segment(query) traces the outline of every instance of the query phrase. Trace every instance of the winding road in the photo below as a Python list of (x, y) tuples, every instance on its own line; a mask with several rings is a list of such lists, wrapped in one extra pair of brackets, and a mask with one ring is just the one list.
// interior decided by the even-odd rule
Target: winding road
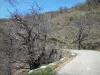
[(57, 75), (100, 75), (100, 52), (99, 51), (87, 50), (79, 50), (81, 51), (77, 50), (73, 50), (71, 51), (77, 53), (77, 55), (71, 62), (67, 64), (57, 72)]

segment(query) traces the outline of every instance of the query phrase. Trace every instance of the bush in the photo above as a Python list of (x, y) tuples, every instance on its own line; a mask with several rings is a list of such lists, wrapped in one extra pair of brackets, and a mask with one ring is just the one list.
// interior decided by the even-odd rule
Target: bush
[(89, 4), (99, 4), (100, 2), (100, 0), (87, 0), (86, 2)]
[(94, 4), (96, 3), (90, 4), (84, 3), (80, 3), (76, 5), (75, 8), (76, 9), (82, 11), (90, 11), (94, 9), (98, 9), (100, 6), (100, 4)]
[(90, 6), (88, 4), (82, 3), (80, 3), (75, 6), (75, 7), (77, 10), (86, 11), (90, 10)]
[(96, 42), (97, 43), (84, 43), (82, 46), (83, 49), (87, 49), (98, 50), (96, 49), (100, 48), (100, 43)]

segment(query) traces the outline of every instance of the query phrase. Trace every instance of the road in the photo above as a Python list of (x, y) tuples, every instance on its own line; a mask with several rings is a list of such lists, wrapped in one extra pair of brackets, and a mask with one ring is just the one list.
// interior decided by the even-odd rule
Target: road
[(85, 50), (79, 50), (81, 51), (77, 50), (73, 50), (72, 52), (78, 53), (77, 54), (77, 55), (71, 62), (67, 64), (57, 72), (57, 75), (100, 75), (100, 52), (99, 51)]

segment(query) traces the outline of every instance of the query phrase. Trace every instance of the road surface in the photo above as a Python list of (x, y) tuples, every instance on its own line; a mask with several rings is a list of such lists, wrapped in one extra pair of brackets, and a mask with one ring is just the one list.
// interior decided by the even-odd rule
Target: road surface
[(81, 51), (77, 50), (73, 50), (72, 52), (76, 52), (78, 54), (71, 62), (67, 64), (62, 68), (58, 71), (56, 75), (100, 75), (100, 52), (99, 51), (85, 50), (79, 50)]

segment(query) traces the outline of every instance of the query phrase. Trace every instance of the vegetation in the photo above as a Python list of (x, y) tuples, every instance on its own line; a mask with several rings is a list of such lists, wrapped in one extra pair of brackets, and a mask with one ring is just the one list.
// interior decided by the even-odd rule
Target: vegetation
[[(35, 3), (37, 8), (38, 9), (36, 9), (32, 7), (31, 10), (32, 8), (31, 12), (24, 14), (24, 15), (17, 12), (13, 13), (11, 13), (11, 18), (7, 20), (3, 19), (0, 20), (0, 65), (0, 73), (3, 74), (11, 75), (13, 74), (12, 70), (28, 69), (29, 70), (35, 69), (39, 67), (44, 64), (48, 64), (59, 60), (62, 57), (70, 55), (70, 52), (61, 50), (61, 48), (76, 49), (88, 49), (99, 50), (100, 48), (100, 4), (100, 0), (88, 0), (84, 3), (80, 3), (75, 6), (71, 8), (64, 7), (60, 7), (57, 11), (48, 12), (41, 14), (38, 12), (42, 10), (41, 9), (37, 4), (38, 3)], [(46, 70), (42, 70), (34, 72), (35, 73), (31, 75), (37, 74), (37, 75), (41, 73), (41, 74), (46, 75), (44, 74), (48, 75), (53, 70), (49, 67), (47, 67)], [(17, 0), (7, 0), (12, 4), (10, 5), (15, 5), (16, 1)]]
[[(100, 35), (99, 32), (100, 25), (99, 27), (100, 22), (98, 21), (100, 21), (100, 17), (99, 12), (100, 14), (99, 8), (100, 10), (99, 1), (98, 4), (92, 4), (90, 5), (86, 3), (77, 4), (77, 5), (69, 9), (68, 10), (66, 13), (62, 13), (57, 16), (54, 18), (52, 18), (52, 26), (51, 26), (53, 30), (53, 37), (54, 37), (60, 40), (60, 41), (64, 41), (66, 44), (66, 48), (81, 49), (96, 49), (100, 48), (99, 43), (100, 43), (99, 38)], [(78, 42), (78, 39), (80, 39), (80, 42)], [(81, 44), (78, 43), (82, 42), (81, 43)], [(79, 34), (80, 32), (80, 36)]]
[(100, 2), (100, 0), (87, 0), (87, 3), (90, 4), (99, 4)]
[(66, 13), (68, 10), (68, 8), (66, 7), (60, 7), (59, 10), (60, 13)]
[(58, 68), (60, 68), (73, 59), (76, 55), (76, 53), (74, 56), (70, 55), (71, 56), (67, 56), (70, 58), (65, 58), (62, 60), (56, 61), (58, 62), (50, 63), (55, 65), (50, 65), (50, 64), (45, 67), (47, 68), (42, 68), (44, 69), (40, 68), (36, 70), (32, 70), (27, 74), (30, 75), (55, 75), (56, 71), (60, 69)]
[(47, 68), (34, 71), (28, 74), (29, 75), (52, 75), (53, 69), (52, 67), (47, 67)]
[[(47, 40), (49, 37), (48, 35), (52, 33), (50, 25), (48, 18), (44, 15), (38, 13), (40, 12), (42, 8), (41, 8), (35, 3), (37, 8), (34, 8), (32, 7), (30, 12), (25, 14), (24, 15), (19, 13), (16, 11), (15, 13), (11, 13), (11, 18), (7, 21), (5, 22), (4, 20), (4, 24), (2, 23), (0, 31), (1, 36), (0, 41), (1, 47), (0, 52), (0, 56), (1, 54), (0, 60), (2, 60), (2, 62), (0, 62), (0, 67), (1, 67), (0, 71), (7, 74), (8, 75), (13, 75), (14, 71), (20, 70), (23, 69), (27, 70), (32, 70), (38, 68), (42, 65), (44, 64), (48, 64), (56, 61), (68, 55), (70, 55), (71, 54), (66, 52), (68, 51), (63, 52), (62, 50), (55, 48), (55, 46), (52, 47), (52, 43), (51, 43)], [(43, 71), (44, 73), (44, 70)]]

